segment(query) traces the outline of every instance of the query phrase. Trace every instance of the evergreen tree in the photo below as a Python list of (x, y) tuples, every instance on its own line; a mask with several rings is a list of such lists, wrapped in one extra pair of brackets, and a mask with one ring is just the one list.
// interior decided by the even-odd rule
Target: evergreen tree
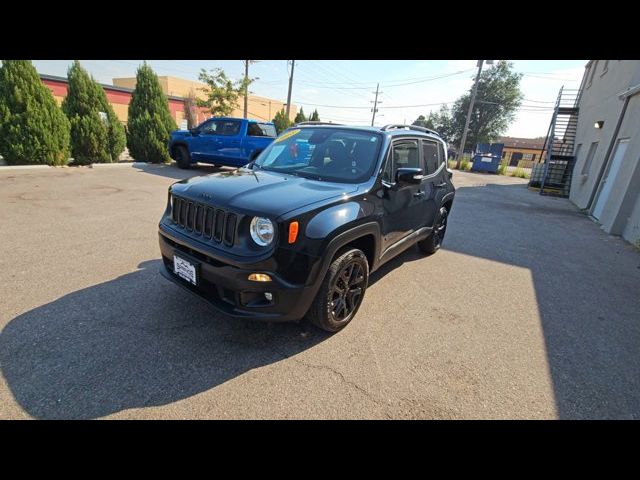
[(67, 164), (69, 155), (69, 122), (57, 104), (49, 88), (43, 84), (31, 62), (27, 60), (4, 60), (0, 69), (0, 153), (8, 164), (36, 164), (63, 165)]
[(167, 98), (162, 91), (157, 75), (153, 71), (145, 62), (137, 71), (136, 84), (128, 110), (127, 145), (130, 155), (136, 160), (156, 163), (170, 161), (167, 145), (171, 131), (177, 129), (176, 123), (170, 115)]
[(311, 116), (310, 115), (309, 121), (320, 121), (320, 118), (317, 109), (314, 109), (314, 111)]
[(97, 85), (85, 70), (81, 67), (79, 62), (75, 61), (67, 71), (68, 83), (67, 95), (62, 104), (62, 109), (69, 120), (71, 128), (71, 153), (76, 164), (89, 164), (95, 162), (111, 162), (111, 157), (108, 147), (108, 128), (99, 113), (103, 109), (99, 99), (98, 90), (102, 88)]
[(119, 158), (126, 146), (126, 133), (123, 123), (120, 121), (108, 100), (105, 92), (101, 85), (94, 81), (98, 91), (97, 94), (100, 101), (101, 109), (100, 111), (106, 113), (107, 117), (106, 121), (108, 134), (108, 150), (110, 154), (112, 162), (117, 162)]
[(294, 121), (295, 124), (307, 121), (307, 119), (305, 115), (302, 106), (299, 111), (296, 115)]
[(293, 124), (287, 116), (284, 108), (277, 112), (273, 120), (272, 120), (276, 128), (277, 133), (279, 134), (286, 129), (293, 125)]

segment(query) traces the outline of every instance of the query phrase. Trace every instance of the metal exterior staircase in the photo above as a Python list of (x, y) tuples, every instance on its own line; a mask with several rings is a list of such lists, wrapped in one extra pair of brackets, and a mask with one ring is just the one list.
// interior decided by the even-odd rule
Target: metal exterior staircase
[(575, 142), (578, 118), (578, 105), (580, 90), (569, 90), (562, 87), (558, 95), (543, 152), (546, 151), (544, 163), (536, 165), (532, 172), (529, 186), (533, 188), (540, 188), (540, 195), (551, 195), (563, 197), (568, 197), (571, 185), (572, 176), (575, 163)]

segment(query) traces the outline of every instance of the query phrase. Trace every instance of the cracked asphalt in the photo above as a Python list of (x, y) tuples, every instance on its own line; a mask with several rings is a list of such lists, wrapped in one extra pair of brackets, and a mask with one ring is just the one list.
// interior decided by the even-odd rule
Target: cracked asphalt
[(424, 257), (413, 247), (374, 274), (357, 318), (344, 330), (332, 336), (305, 324), (267, 324), (229, 319), (160, 277), (157, 223), (165, 207), (167, 187), (177, 179), (214, 172), (207, 166), (186, 173), (171, 166), (116, 166), (17, 170), (0, 168), (0, 226), (4, 251), (0, 257), (0, 418), (125, 418), (146, 419), (221, 418), (419, 419), (480, 418), (640, 418), (640, 255), (630, 244), (605, 234), (567, 200), (539, 196), (518, 179), (455, 171), (454, 182), (458, 189), (443, 249), (431, 257)]

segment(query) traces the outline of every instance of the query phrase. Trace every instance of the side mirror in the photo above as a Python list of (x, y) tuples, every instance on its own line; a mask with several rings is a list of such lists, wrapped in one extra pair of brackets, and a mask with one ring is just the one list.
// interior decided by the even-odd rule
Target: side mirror
[(193, 128), (189, 130), (192, 135), (192, 136), (196, 136), (200, 133), (199, 132), (198, 128)]
[(418, 184), (421, 182), (423, 175), (423, 170), (419, 168), (399, 168), (396, 172), (396, 176), (395, 180), (397, 185), (402, 186), (400, 185)]

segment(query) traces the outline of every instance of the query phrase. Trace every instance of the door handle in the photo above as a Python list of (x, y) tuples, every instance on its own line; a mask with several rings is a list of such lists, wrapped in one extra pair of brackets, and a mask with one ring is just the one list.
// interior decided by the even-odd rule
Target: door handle
[(413, 194), (414, 197), (419, 198), (423, 197), (425, 196), (425, 192), (421, 191), (418, 191)]
[(442, 182), (442, 183), (436, 185), (436, 188), (443, 188), (447, 186), (448, 184), (446, 182)]

